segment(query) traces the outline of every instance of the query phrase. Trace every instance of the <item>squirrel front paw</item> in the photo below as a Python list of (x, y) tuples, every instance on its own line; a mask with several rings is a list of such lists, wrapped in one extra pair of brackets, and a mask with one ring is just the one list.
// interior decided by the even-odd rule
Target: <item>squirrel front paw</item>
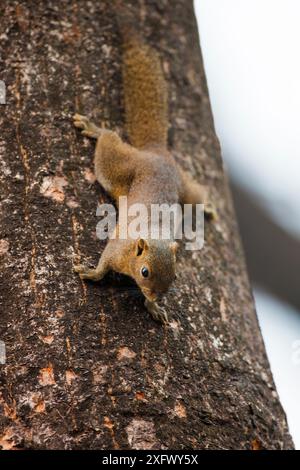
[(99, 128), (93, 123), (85, 116), (76, 113), (73, 117), (74, 126), (80, 129), (82, 129), (82, 133), (84, 136), (97, 139), (101, 134), (102, 130)]
[(94, 269), (87, 268), (86, 266), (82, 265), (74, 265), (73, 268), (76, 273), (78, 273), (81, 279), (98, 280), (100, 279), (98, 274), (96, 270)]
[(73, 265), (73, 268), (74, 272), (78, 273), (81, 279), (85, 279), (89, 278), (87, 276), (90, 270), (90, 269), (85, 266), (81, 264), (77, 265)]
[(81, 279), (84, 279), (94, 281), (99, 281), (103, 278), (107, 271), (107, 266), (105, 265), (100, 265), (100, 268), (99, 266), (95, 269), (91, 269), (85, 266), (80, 264), (81, 265), (73, 265), (73, 270), (77, 273), (78, 273)]
[(168, 322), (168, 317), (166, 312), (160, 307), (157, 304), (146, 299), (145, 302), (145, 306), (150, 314), (151, 314), (152, 318), (156, 321), (163, 324), (167, 324)]
[(79, 273), (84, 273), (82, 272), (86, 271), (87, 268), (83, 265), (81, 264), (77, 264), (79, 265), (73, 265), (73, 268), (74, 272)]

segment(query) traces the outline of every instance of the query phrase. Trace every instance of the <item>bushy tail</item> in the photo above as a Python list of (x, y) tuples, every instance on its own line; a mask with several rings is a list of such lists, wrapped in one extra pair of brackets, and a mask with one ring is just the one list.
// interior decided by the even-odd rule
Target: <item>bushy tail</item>
[(167, 147), (168, 115), (168, 99), (167, 88), (158, 54), (149, 46), (145, 44), (138, 33), (130, 24), (118, 21), (123, 42), (124, 47), (123, 58), (123, 81), (125, 105), (126, 125), (128, 136), (132, 145), (138, 148), (143, 148), (158, 144), (163, 147)]

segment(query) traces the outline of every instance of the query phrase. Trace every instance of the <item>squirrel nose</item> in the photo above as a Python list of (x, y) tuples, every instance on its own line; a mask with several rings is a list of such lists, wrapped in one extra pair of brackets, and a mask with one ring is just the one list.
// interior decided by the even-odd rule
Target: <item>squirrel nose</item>
[(158, 295), (154, 292), (150, 292), (148, 295), (149, 300), (153, 302), (154, 302), (158, 299)]

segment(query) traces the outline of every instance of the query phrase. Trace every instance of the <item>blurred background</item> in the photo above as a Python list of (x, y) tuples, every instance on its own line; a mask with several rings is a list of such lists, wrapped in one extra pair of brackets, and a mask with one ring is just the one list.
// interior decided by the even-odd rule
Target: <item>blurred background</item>
[(296, 448), (300, 449), (300, 310), (299, 270), (300, 266), (300, 133), (298, 127), (300, 123), (300, 0), (194, 0), (199, 27), (200, 37), (216, 130), (220, 140), (224, 160), (230, 174), (235, 205), (246, 255), (250, 278), (253, 286), (258, 316), (278, 393), (287, 415), (290, 429)]

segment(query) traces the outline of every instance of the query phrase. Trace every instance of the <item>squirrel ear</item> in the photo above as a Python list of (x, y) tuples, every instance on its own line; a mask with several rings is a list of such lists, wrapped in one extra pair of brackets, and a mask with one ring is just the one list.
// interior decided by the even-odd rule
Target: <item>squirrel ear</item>
[(136, 252), (137, 256), (140, 256), (143, 252), (145, 250), (148, 248), (148, 244), (146, 240), (142, 238), (141, 238), (137, 240), (136, 247)]
[(176, 253), (179, 247), (179, 244), (177, 242), (173, 242), (170, 244), (170, 248), (174, 255), (176, 255)]

